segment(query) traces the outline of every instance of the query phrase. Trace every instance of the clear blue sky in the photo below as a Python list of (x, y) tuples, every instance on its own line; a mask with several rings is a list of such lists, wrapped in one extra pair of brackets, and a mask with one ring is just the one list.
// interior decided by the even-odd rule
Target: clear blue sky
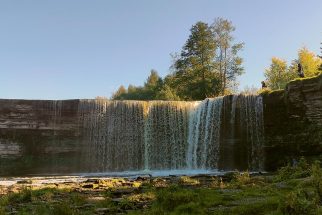
[(210, 0), (126, 0), (43, 0), (21, 1), (1, 0), (0, 8), (0, 98), (54, 99), (91, 98), (98, 96), (109, 96), (121, 85), (128, 86), (129, 84), (142, 85), (152, 68), (157, 70), (163, 78), (168, 72), (171, 61), (170, 53), (179, 52), (189, 34), (189, 28), (198, 21), (211, 22), (217, 17), (223, 17), (231, 20), (236, 28), (235, 36), (236, 40), (245, 42), (245, 49), (242, 53), (246, 74), (240, 78), (241, 89), (245, 86), (258, 86), (263, 77), (263, 71), (269, 64), (272, 56), (277, 56), (289, 60), (295, 59), (299, 48), (304, 45), (318, 54), (320, 43), (322, 39), (322, 0), (316, 0)]

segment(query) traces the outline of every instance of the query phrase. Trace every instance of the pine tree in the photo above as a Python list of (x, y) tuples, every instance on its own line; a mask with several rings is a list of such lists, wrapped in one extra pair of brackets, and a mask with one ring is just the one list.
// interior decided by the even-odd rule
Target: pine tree
[(125, 96), (127, 93), (127, 91), (123, 85), (122, 84), (114, 94), (113, 92), (112, 99), (115, 100), (123, 100)]
[(192, 26), (190, 35), (182, 50), (180, 55), (174, 60), (174, 74), (170, 75), (166, 79), (171, 87), (176, 90), (177, 94), (184, 100), (201, 100), (207, 97), (211, 97), (225, 94), (229, 91), (231, 92), (236, 85), (237, 81), (237, 77), (243, 73), (243, 66), (242, 68), (243, 59), (238, 56), (239, 51), (243, 49), (244, 43), (234, 43), (234, 39), (232, 35), (235, 29), (231, 22), (221, 18), (217, 18), (213, 24), (209, 26), (207, 23), (199, 22)]
[(186, 100), (201, 100), (213, 93), (214, 89), (213, 83), (217, 78), (213, 72), (215, 67), (214, 60), (215, 55), (216, 45), (212, 32), (207, 23), (202, 22), (198, 22), (190, 28), (191, 33), (183, 48), (179, 57), (175, 61), (174, 65), (175, 73), (171, 80), (171, 87), (175, 89), (180, 97)]

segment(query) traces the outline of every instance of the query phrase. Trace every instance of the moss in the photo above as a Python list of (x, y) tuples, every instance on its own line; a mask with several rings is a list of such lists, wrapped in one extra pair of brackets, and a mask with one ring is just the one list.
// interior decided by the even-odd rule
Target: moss
[(264, 89), (259, 91), (259, 95), (266, 95), (279, 94), (284, 93), (284, 89), (273, 90), (266, 88), (268, 89)]
[(299, 78), (294, 79), (289, 82), (290, 83), (301, 81), (310, 80), (315, 79), (321, 77), (322, 77), (322, 73), (318, 74), (317, 74), (314, 76), (309, 77)]

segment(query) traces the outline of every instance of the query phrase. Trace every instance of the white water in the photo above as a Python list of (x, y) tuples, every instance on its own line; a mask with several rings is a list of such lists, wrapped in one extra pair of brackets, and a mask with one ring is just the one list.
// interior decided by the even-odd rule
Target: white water
[[(263, 155), (262, 151), (263, 135), (263, 113), (262, 98), (258, 96), (239, 96), (231, 97), (231, 110), (229, 119), (225, 119), (222, 113), (224, 97), (209, 99), (199, 102), (178, 102), (156, 101), (147, 102), (139, 101), (111, 101), (102, 99), (96, 100), (81, 100), (79, 106), (79, 116), (84, 137), (85, 154), (81, 156), (86, 164), (88, 172), (103, 174), (119, 174), (138, 172), (158, 172), (181, 171), (185, 174), (196, 171), (216, 171), (221, 155), (220, 156), (221, 141), (226, 136), (221, 136), (223, 123), (229, 121), (230, 137), (243, 141), (249, 152), (243, 158), (248, 164), (248, 168), (252, 170), (261, 170), (263, 166)], [(239, 133), (235, 135), (235, 127), (239, 128)]]

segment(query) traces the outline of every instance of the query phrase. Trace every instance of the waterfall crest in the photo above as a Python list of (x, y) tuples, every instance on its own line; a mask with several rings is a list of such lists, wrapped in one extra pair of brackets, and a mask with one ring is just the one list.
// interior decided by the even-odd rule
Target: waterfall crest
[(89, 172), (100, 172), (142, 170), (172, 170), (189, 169), (193, 170), (202, 169), (210, 170), (217, 169), (231, 170), (236, 169), (263, 170), (263, 154), (262, 150), (263, 138), (263, 113), (262, 96), (253, 96), (235, 95), (208, 99), (200, 102), (140, 101), (113, 101), (104, 99), (90, 100), (79, 100), (79, 120), (82, 133), (84, 150), (82, 157)]

